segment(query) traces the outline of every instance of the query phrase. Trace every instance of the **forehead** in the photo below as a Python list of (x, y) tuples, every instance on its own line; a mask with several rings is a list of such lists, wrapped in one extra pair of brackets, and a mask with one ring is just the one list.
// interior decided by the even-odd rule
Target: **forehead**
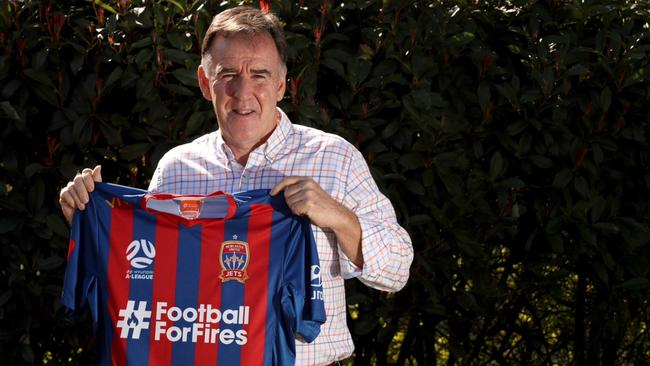
[(237, 34), (226, 36), (217, 36), (212, 43), (210, 50), (211, 57), (215, 64), (238, 64), (244, 62), (259, 65), (276, 65), (280, 59), (274, 42), (271, 36), (265, 33), (251, 35), (243, 34)]

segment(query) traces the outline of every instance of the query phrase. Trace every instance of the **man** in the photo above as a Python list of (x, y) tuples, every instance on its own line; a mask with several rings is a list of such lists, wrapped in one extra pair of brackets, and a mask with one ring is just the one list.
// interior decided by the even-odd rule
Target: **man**
[[(312, 344), (296, 341), (296, 365), (327, 365), (349, 357), (354, 348), (346, 322), (344, 279), (356, 277), (370, 287), (386, 291), (397, 291), (406, 284), (413, 255), (410, 239), (405, 230), (397, 224), (393, 207), (379, 191), (360, 152), (342, 138), (314, 129), (292, 124), (277, 104), (285, 94), (287, 45), (277, 17), (249, 7), (236, 7), (216, 15), (204, 38), (201, 51), (202, 61), (197, 71), (200, 89), (205, 99), (212, 103), (219, 129), (169, 151), (159, 162), (149, 187), (149, 191), (179, 194), (206, 194), (219, 190), (232, 193), (254, 189), (271, 189), (271, 196), (283, 191), (288, 205), (294, 214), (306, 216), (311, 220), (320, 258), (327, 319), (317, 339)], [(75, 208), (84, 209), (96, 181), (101, 181), (101, 166), (85, 169), (60, 192), (60, 201), (65, 218), (70, 222)]]

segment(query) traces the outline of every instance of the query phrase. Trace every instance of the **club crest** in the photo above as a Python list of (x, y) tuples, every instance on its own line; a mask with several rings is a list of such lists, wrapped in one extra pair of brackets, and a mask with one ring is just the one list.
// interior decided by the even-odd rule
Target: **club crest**
[(224, 282), (235, 280), (243, 284), (248, 279), (248, 275), (246, 269), (249, 263), (250, 252), (248, 243), (237, 240), (229, 240), (221, 243), (220, 258), (220, 263), (222, 270), (219, 278)]

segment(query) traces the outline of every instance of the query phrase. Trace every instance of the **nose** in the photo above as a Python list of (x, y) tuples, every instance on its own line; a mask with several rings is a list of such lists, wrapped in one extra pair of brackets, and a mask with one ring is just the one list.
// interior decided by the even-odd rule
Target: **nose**
[(249, 96), (252, 90), (252, 84), (250, 79), (246, 77), (242, 76), (237, 76), (231, 80), (228, 84), (227, 92), (230, 97), (238, 99), (244, 99)]

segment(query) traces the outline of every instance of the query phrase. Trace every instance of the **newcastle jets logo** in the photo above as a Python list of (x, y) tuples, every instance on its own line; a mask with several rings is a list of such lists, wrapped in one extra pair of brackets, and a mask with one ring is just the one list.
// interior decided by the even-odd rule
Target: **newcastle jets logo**
[(226, 241), (221, 244), (220, 257), (220, 262), (222, 270), (219, 278), (224, 282), (235, 280), (243, 284), (248, 279), (248, 275), (246, 269), (249, 263), (250, 254), (248, 243), (237, 240), (237, 236), (233, 236), (233, 240)]

